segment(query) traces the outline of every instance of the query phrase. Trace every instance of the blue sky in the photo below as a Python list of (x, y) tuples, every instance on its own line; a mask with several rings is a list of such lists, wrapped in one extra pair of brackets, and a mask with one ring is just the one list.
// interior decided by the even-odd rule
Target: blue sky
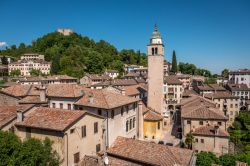
[(152, 33), (154, 24), (157, 23), (165, 43), (165, 58), (170, 61), (173, 48), (176, 52), (178, 61), (193, 63), (200, 67), (208, 69), (214, 73), (220, 73), (224, 68), (228, 68), (232, 70), (240, 68), (250, 68), (250, 0), (174, 0), (170, 1), (164, 0), (160, 1), (144, 0), (114, 0), (70, 1), (48, 0), (32, 1), (24, 0), (22, 1), (0, 0), (0, 45), (5, 42), (9, 45), (15, 44), (17, 45), (21, 42), (28, 44), (33, 40), (49, 32), (54, 31), (59, 28), (71, 28), (76, 32), (90, 37), (97, 41), (103, 39), (111, 43), (119, 49), (126, 49), (130, 48), (146, 52), (146, 46)]

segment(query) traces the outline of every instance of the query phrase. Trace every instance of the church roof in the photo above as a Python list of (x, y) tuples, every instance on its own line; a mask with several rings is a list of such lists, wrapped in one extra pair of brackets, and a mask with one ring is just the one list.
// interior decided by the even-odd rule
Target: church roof
[(161, 36), (159, 32), (158, 33), (158, 28), (156, 24), (155, 25), (154, 30), (152, 35), (151, 38), (152, 39), (161, 39)]

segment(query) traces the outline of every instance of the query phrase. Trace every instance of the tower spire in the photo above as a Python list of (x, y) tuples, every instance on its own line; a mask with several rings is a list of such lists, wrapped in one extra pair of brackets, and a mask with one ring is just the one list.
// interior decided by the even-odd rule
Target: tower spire
[(157, 32), (158, 32), (158, 28), (156, 22), (154, 26), (154, 31)]

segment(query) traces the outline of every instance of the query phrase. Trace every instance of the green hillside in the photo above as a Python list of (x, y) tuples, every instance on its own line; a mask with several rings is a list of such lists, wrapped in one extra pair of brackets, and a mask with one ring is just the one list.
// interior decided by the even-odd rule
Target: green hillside
[(128, 50), (124, 50), (118, 51), (116, 47), (103, 40), (97, 42), (87, 37), (74, 33), (69, 36), (64, 36), (57, 32), (53, 32), (45, 35), (33, 41), (31, 45), (26, 45), (22, 42), (18, 47), (14, 45), (4, 50), (0, 50), (0, 55), (4, 55), (11, 56), (17, 59), (24, 53), (40, 53), (45, 55), (45, 59), (52, 62), (52, 66), (51, 71), (52, 74), (65, 74), (76, 77), (80, 77), (84, 75), (84, 73), (101, 73), (105, 71), (105, 69), (112, 69), (120, 71), (118, 72), (123, 72), (123, 64), (137, 64), (147, 66), (147, 59), (145, 54), (139, 52), (132, 49)]

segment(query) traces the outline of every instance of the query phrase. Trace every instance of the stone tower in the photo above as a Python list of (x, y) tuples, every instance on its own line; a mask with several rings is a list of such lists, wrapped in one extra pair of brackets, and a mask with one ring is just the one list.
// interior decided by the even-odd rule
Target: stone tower
[(149, 107), (162, 114), (163, 112), (163, 85), (163, 80), (164, 68), (163, 70), (164, 62), (164, 47), (162, 39), (160, 33), (159, 33), (156, 25), (155, 24), (154, 31), (151, 37), (150, 42), (147, 46), (148, 52), (148, 107)]

